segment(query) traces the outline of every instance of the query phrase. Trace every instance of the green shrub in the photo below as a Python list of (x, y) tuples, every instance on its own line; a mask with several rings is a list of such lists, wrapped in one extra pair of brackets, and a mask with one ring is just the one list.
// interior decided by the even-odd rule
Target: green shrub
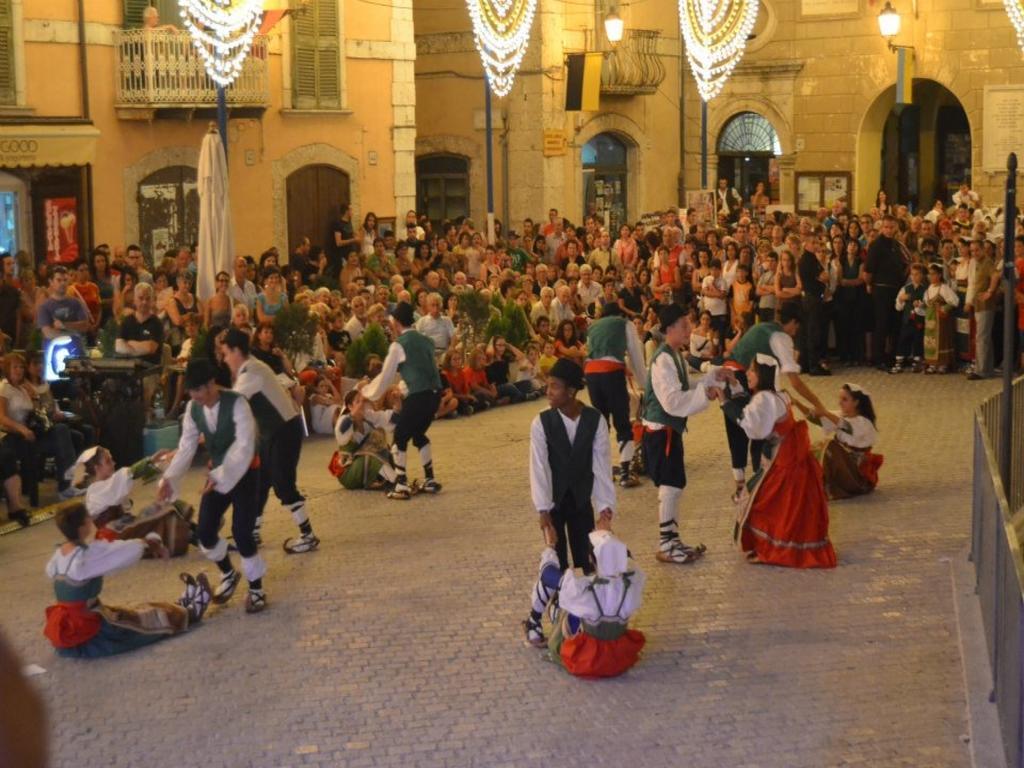
[(273, 323), (274, 329), (274, 341), (289, 358), (293, 359), (302, 354), (313, 354), (314, 340), (317, 329), (317, 319), (309, 311), (308, 307), (303, 304), (297, 302), (285, 306), (274, 317)]
[(359, 378), (366, 375), (367, 361), (370, 355), (377, 355), (383, 359), (387, 354), (389, 343), (382, 327), (376, 322), (367, 327), (360, 337), (351, 343), (346, 353), (346, 375), (355, 378)]

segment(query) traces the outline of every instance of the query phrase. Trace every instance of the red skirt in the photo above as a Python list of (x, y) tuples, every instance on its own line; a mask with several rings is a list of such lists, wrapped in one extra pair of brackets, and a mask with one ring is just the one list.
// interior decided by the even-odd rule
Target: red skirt
[(564, 640), (560, 650), (561, 659), (567, 671), (576, 676), (597, 678), (618, 676), (630, 669), (636, 662), (645, 643), (645, 636), (639, 630), (627, 629), (622, 635), (612, 641), (599, 639), (581, 630), (574, 636)]
[(43, 631), (44, 635), (49, 639), (55, 648), (73, 648), (88, 642), (100, 631), (102, 619), (99, 613), (89, 609), (84, 601), (80, 602), (62, 602), (46, 607), (46, 620)]
[(828, 535), (828, 502), (823, 482), (822, 467), (812, 454), (806, 422), (794, 420), (791, 414), (776, 426), (776, 433), (782, 438), (774, 457), (761, 480), (755, 487), (740, 520), (739, 543), (743, 552), (763, 563), (800, 568), (831, 568), (836, 566), (836, 556)]

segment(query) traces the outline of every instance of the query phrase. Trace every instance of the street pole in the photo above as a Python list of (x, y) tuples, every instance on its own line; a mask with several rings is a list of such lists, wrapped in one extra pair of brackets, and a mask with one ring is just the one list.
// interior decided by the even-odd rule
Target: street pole
[(701, 189), (704, 190), (708, 188), (708, 156), (707, 133), (707, 102), (702, 99), (701, 102)]
[(218, 130), (225, 155), (225, 162), (227, 159), (228, 148), (227, 135), (227, 117), (226, 94), (225, 87), (220, 85), (216, 85), (217, 105), (217, 124)]
[(1001, 403), (1001, 423), (999, 451), (999, 466), (1005, 492), (1009, 497), (1012, 486), (1013, 397), (1014, 345), (1016, 311), (1014, 307), (1016, 275), (1014, 257), (1016, 230), (1016, 201), (1017, 157), (1015, 153), (1010, 153), (1007, 163), (1008, 173), (1004, 206), (1004, 291), (1003, 384)]
[(489, 81), (486, 74), (484, 78), (485, 92), (485, 121), (487, 204), (487, 242), (493, 244), (495, 239), (494, 203), (493, 188), (493, 135), (491, 95)]

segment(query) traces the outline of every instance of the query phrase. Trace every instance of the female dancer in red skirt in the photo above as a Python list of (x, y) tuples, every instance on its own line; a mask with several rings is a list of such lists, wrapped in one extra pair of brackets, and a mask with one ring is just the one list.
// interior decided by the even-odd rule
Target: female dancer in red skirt
[(745, 407), (728, 399), (723, 405), (727, 417), (735, 421), (752, 440), (765, 440), (764, 459), (761, 470), (751, 478), (738, 501), (738, 516), (733, 538), (750, 561), (792, 567), (836, 567), (836, 556), (828, 535), (828, 502), (823, 483), (822, 468), (811, 452), (807, 422), (794, 420), (790, 398), (775, 390), (776, 360), (768, 355), (758, 355), (747, 371), (748, 384), (754, 395)]

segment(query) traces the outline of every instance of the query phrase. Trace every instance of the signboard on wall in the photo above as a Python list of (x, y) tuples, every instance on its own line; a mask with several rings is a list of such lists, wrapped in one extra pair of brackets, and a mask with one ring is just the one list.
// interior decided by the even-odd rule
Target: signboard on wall
[(61, 197), (57, 198), (44, 198), (43, 207), (45, 223), (46, 255), (47, 263), (71, 264), (79, 258), (78, 229), (78, 205), (76, 197)]
[(1024, 122), (1024, 85), (996, 85), (984, 87), (982, 167), (986, 171), (1002, 171), (1006, 169), (1007, 158), (1010, 152), (1022, 152), (1020, 127)]
[(701, 223), (714, 225), (717, 221), (715, 210), (715, 195), (714, 190), (691, 190), (686, 193), (686, 201), (688, 211), (695, 214), (695, 221)]
[(801, 0), (800, 7), (802, 17), (819, 17), (854, 16), (859, 14), (860, 8), (860, 0)]

